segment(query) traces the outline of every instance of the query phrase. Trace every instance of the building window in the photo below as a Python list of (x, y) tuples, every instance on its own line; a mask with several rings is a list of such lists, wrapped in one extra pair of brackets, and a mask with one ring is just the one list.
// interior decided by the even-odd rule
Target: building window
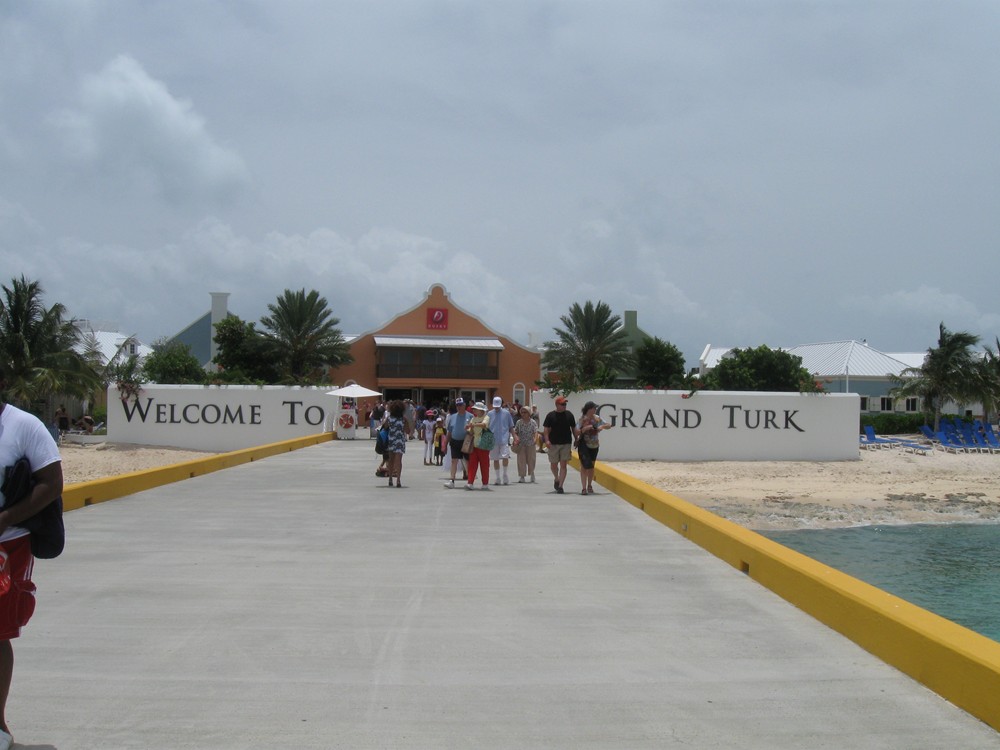
[(881, 397), (880, 402), (880, 410), (883, 412), (889, 412), (893, 411), (893, 399), (889, 397)]
[(905, 401), (905, 411), (910, 413), (914, 413), (919, 411), (918, 404), (918, 397), (908, 397)]
[(459, 361), (461, 365), (473, 367), (484, 367), (488, 365), (488, 352), (480, 350), (467, 350), (459, 350)]
[(450, 351), (442, 349), (425, 349), (421, 351), (421, 363), (426, 366), (437, 367), (446, 366), (450, 364)]
[(413, 349), (401, 348), (399, 349), (386, 349), (381, 352), (381, 359), (383, 364), (390, 365), (408, 365), (413, 363)]
[(513, 390), (514, 401), (522, 405), (526, 405), (526, 389), (523, 383), (516, 383)]
[(869, 397), (865, 396), (860, 396), (860, 411), (869, 411)]

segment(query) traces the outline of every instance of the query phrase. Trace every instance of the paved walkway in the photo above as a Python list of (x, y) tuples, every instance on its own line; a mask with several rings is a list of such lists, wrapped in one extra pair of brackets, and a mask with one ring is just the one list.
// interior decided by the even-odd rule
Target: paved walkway
[(513, 485), (482, 493), (443, 489), (441, 469), (421, 466), (418, 444), (410, 443), (402, 489), (389, 489), (373, 475), (375, 456), (368, 440), (311, 447), (67, 514), (68, 546), (63, 558), (36, 564), (39, 610), (16, 646), (17, 665), (8, 713), (19, 747), (65, 750), (81, 748), (412, 748), (477, 750), (487, 748), (901, 748), (1000, 748), (997, 733), (781, 600), (745, 576), (606, 492), (590, 496), (554, 494), (546, 465), (537, 485)]

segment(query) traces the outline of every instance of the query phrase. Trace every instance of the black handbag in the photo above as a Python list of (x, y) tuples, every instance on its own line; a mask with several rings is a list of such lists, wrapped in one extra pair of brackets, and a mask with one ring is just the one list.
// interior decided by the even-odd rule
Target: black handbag
[[(60, 555), (64, 549), (65, 539), (65, 531), (62, 517), (63, 511), (63, 503), (60, 495), (33, 516), (18, 523), (17, 526), (30, 531), (30, 543), (32, 556), (42, 559), (51, 559)], [(11, 507), (28, 498), (36, 483), (27, 458), (21, 458), (11, 466), (5, 469), (3, 483), (0, 487), (5, 499), (5, 507)]]

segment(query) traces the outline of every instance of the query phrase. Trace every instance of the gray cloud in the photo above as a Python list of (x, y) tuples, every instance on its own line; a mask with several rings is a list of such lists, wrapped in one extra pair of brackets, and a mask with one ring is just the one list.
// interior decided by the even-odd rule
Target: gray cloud
[(88, 75), (81, 81), (77, 106), (52, 117), (51, 122), (59, 133), (68, 159), (86, 171), (86, 177), (126, 193), (137, 190), (154, 199), (163, 199), (170, 203), (193, 203), (210, 207), (248, 184), (248, 170), (239, 154), (217, 143), (190, 101), (174, 97), (163, 83), (152, 78), (137, 61), (127, 55), (119, 55), (96, 74)]
[(887, 350), (922, 350), (933, 343), (939, 322), (992, 339), (998, 331), (995, 249), (1000, 189), (1000, 101), (994, 95), (1000, 8), (988, 2), (879, 3), (788, 4), (538, 2), (526, 3), (271, 3), (179, 2), (131, 6), (97, 1), (81, 4), (39, 3), (5, 6), (0, 25), (0, 258), (10, 274), (35, 275), (76, 314), (112, 320), (149, 340), (174, 333), (207, 309), (209, 291), (230, 291), (233, 311), (255, 320), (284, 288), (315, 287), (327, 296), (347, 332), (370, 330), (413, 303), (435, 282), (445, 283), (456, 302), (516, 339), (548, 338), (571, 303), (602, 298), (617, 312), (637, 308), (643, 329), (679, 345), (691, 365), (706, 343), (751, 347), (862, 337)]

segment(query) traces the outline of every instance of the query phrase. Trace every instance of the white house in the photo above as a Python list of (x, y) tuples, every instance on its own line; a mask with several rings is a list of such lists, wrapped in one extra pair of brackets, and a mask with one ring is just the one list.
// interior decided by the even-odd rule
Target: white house
[[(858, 393), (861, 398), (861, 411), (870, 413), (887, 412), (915, 413), (922, 411), (918, 398), (893, 399), (889, 394), (895, 384), (891, 378), (901, 375), (907, 368), (921, 367), (927, 352), (885, 353), (871, 347), (864, 341), (846, 340), (841, 341), (800, 345), (780, 349), (801, 358), (803, 366), (823, 384), (825, 391), (832, 393)], [(704, 375), (718, 364), (732, 348), (716, 347), (708, 344), (699, 359), (699, 374)], [(958, 405), (951, 405), (946, 411), (959, 411)], [(981, 412), (981, 407), (977, 404), (971, 406)]]

